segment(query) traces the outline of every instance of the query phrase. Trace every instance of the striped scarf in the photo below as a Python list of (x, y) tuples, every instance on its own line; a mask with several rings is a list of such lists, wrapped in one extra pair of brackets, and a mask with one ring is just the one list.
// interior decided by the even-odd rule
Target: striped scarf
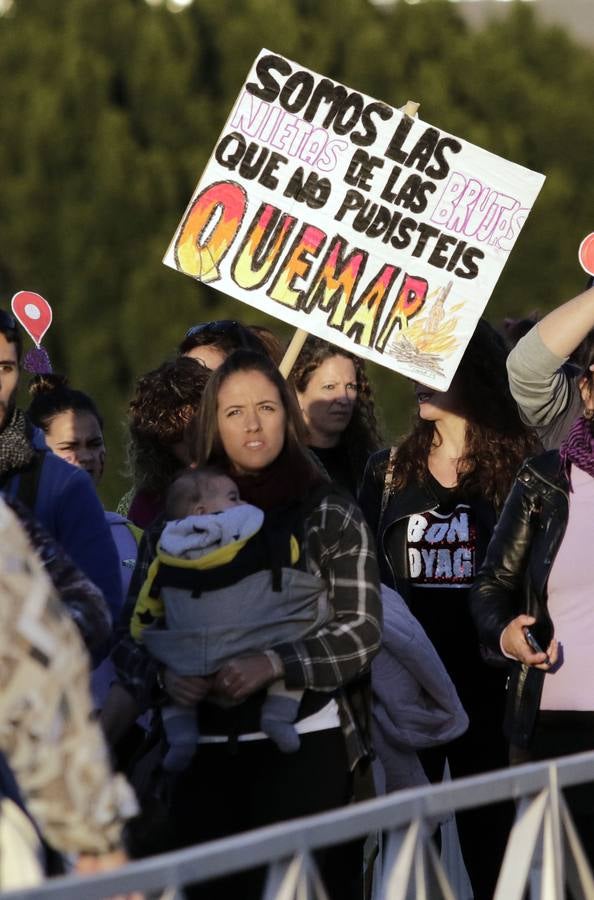
[(575, 422), (559, 450), (561, 462), (569, 480), (571, 489), (570, 467), (572, 463), (594, 478), (594, 421), (583, 416)]
[(0, 433), (0, 477), (24, 468), (31, 462), (35, 454), (34, 450), (27, 432), (27, 425), (25, 417), (22, 411), (15, 408), (4, 428)]

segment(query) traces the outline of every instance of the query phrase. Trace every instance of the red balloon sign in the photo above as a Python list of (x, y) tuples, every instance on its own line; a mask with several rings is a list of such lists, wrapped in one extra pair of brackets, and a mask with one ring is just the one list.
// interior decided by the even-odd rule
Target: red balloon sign
[(13, 314), (38, 347), (42, 339), (52, 322), (52, 310), (48, 302), (39, 294), (27, 291), (20, 291), (13, 296), (11, 303)]
[(585, 272), (594, 277), (594, 232), (591, 233), (583, 239), (580, 245), (578, 255), (580, 263)]

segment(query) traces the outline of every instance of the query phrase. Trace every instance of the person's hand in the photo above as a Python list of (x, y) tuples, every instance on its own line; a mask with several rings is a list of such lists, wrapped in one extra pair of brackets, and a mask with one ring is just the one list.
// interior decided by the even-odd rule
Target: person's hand
[(214, 676), (213, 692), (224, 698), (235, 701), (240, 701), (273, 682), (277, 677), (272, 663), (268, 656), (263, 654), (236, 658), (229, 661)]
[(501, 646), (505, 653), (523, 663), (546, 671), (550, 670), (557, 662), (558, 654), (558, 647), (556, 639), (552, 640), (545, 652), (537, 653), (530, 647), (525, 636), (524, 629), (534, 624), (536, 620), (533, 616), (521, 615), (511, 621), (501, 633)]
[(210, 677), (188, 676), (182, 676), (178, 675), (169, 669), (165, 669), (163, 676), (163, 682), (166, 692), (175, 703), (181, 706), (191, 707), (202, 701), (211, 689), (212, 681)]
[[(116, 850), (111, 852), (99, 855), (95, 855), (81, 854), (78, 859), (74, 871), (79, 875), (93, 875), (113, 870), (125, 864), (129, 861), (127, 854), (122, 850)], [(109, 900), (144, 900), (144, 895), (139, 892), (131, 892), (133, 893), (113, 895)]]

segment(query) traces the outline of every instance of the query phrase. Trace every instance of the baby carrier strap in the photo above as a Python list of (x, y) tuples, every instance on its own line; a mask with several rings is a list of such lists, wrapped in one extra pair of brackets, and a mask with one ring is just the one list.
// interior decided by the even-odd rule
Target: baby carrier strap
[(126, 520), (125, 525), (128, 530), (133, 538), (137, 546), (139, 546), (144, 533), (142, 528), (137, 526), (129, 520)]
[(282, 567), (291, 567), (298, 556), (297, 543), (293, 536), (286, 517), (267, 515), (260, 530), (246, 541), (246, 542), (230, 560), (213, 568), (203, 568), (199, 565), (189, 567), (184, 559), (184, 565), (177, 565), (168, 558), (168, 560), (159, 559), (159, 564), (148, 594), (154, 598), (158, 597), (163, 587), (179, 588), (190, 592), (192, 596), (197, 597), (203, 592), (218, 590), (231, 586), (249, 575), (266, 570), (271, 570), (273, 582), (273, 590), (280, 591), (282, 586)]
[(273, 590), (281, 590), (282, 567), (303, 569), (304, 563), (301, 551), (306, 535), (306, 526), (309, 515), (328, 497), (338, 495), (351, 504), (352, 499), (344, 490), (334, 483), (324, 480), (311, 489), (305, 499), (285, 507), (267, 512), (265, 519), (266, 528), (264, 535), (269, 547), (270, 566), (273, 576)]
[(262, 534), (262, 538), (266, 553), (267, 563), (265, 567), (270, 569), (272, 577), (272, 590), (279, 593), (282, 588), (282, 569), (292, 567), (298, 562), (299, 556), (300, 537), (295, 534), (296, 529), (294, 519), (287, 509), (266, 512)]

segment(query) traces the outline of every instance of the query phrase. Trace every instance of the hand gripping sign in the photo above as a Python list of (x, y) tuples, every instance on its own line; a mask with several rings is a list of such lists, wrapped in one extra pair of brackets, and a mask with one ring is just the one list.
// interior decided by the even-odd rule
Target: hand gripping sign
[(165, 263), (291, 325), (440, 390), (446, 389), (545, 178), (494, 155), (403, 112), (313, 72), (277, 54), (263, 49), (254, 63), (165, 256)]

